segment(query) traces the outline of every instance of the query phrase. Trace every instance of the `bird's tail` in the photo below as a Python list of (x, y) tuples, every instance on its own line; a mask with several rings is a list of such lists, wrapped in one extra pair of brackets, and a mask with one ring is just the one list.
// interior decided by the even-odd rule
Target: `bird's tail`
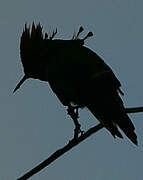
[(135, 129), (135, 128), (133, 124), (128, 116), (125, 112), (126, 111), (122, 112), (122, 114), (120, 114), (120, 118), (119, 118), (115, 121), (117, 121), (117, 124), (119, 127), (125, 134), (134, 144), (138, 145), (137, 138), (137, 136), (135, 132), (134, 133)]
[(116, 105), (119, 107), (116, 107), (115, 105), (111, 107), (110, 105), (105, 107), (103, 107), (104, 105), (101, 107), (100, 108), (95, 106), (94, 104), (91, 104), (87, 106), (88, 108), (95, 117), (103, 124), (106, 129), (108, 129), (113, 136), (114, 137), (118, 136), (119, 138), (123, 138), (123, 137), (119, 130), (118, 131), (118, 126), (125, 134), (134, 144), (138, 145), (137, 141), (137, 137), (134, 131), (135, 129), (133, 124), (130, 119), (126, 113), (124, 107), (120, 105)]

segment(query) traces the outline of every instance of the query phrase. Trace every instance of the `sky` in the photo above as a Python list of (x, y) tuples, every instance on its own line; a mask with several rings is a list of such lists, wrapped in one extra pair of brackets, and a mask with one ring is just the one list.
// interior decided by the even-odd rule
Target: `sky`
[[(20, 61), (19, 48), (20, 37), (25, 23), (30, 25), (33, 21), (36, 23), (41, 22), (44, 32), (51, 32), (57, 28), (58, 32), (57, 38), (70, 39), (75, 31), (82, 25), (85, 30), (83, 37), (87, 32), (92, 31), (94, 36), (86, 41), (86, 46), (90, 48), (103, 58), (106, 63), (111, 67), (118, 78), (121, 82), (123, 90), (125, 94), (123, 100), (126, 107), (134, 107), (143, 105), (143, 85), (142, 81), (143, 73), (142, 69), (143, 67), (143, 48), (142, 44), (143, 40), (143, 20), (142, 22), (143, 13), (142, 9), (143, 5), (143, 1), (139, 0), (126, 0), (122, 1), (116, 0), (71, 0), (47, 0), (26, 0), (22, 1), (16, 0), (11, 1), (5, 0), (0, 0), (0, 84), (0, 149), (0, 180), (14, 180), (21, 176), (45, 159), (54, 152), (68, 143), (73, 136), (73, 122), (67, 114), (66, 109), (60, 102), (52, 91), (47, 83), (31, 79), (27, 80), (21, 88), (15, 94), (11, 93), (23, 75), (23, 69)], [(82, 180), (119, 180), (123, 179), (136, 180), (142, 180), (143, 174), (143, 113), (131, 114), (130, 116), (135, 125), (139, 143), (139, 147), (134, 146), (124, 135), (124, 139), (114, 139), (104, 128), (90, 137), (70, 151), (62, 156), (48, 167), (32, 177), (31, 180), (43, 180), (47, 179), (60, 180), (71, 180), (75, 179)], [(80, 111), (80, 122), (82, 125), (82, 129), (86, 130), (99, 122), (85, 109)]]

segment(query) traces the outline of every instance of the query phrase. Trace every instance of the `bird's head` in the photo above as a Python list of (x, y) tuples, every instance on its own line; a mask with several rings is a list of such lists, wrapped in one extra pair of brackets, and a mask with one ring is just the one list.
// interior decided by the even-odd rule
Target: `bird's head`
[(13, 92), (20, 88), (24, 81), (29, 78), (40, 79), (40, 76), (42, 76), (42, 70), (44, 67), (44, 60), (43, 56), (45, 49), (45, 42), (47, 38), (47, 34), (43, 35), (42, 30), (40, 23), (37, 25), (36, 26), (33, 22), (32, 28), (28, 27), (27, 27), (26, 23), (21, 37), (20, 44), (20, 53), (21, 61), (23, 66), (24, 72), (25, 75), (17, 85)]

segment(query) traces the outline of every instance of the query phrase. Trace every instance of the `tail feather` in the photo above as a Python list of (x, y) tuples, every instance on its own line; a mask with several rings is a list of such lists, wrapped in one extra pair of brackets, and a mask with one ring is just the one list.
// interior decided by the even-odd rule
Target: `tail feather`
[(137, 138), (137, 136), (134, 131), (135, 129), (134, 125), (133, 124), (127, 114), (125, 112), (123, 113), (122, 114), (119, 120), (117, 121), (116, 122), (119, 127), (125, 134), (134, 144), (138, 145)]
[(107, 126), (104, 122), (103, 125), (107, 128), (114, 138), (116, 138), (116, 136), (120, 138), (124, 138), (123, 137), (119, 130), (118, 129), (117, 125), (115, 125), (115, 124), (111, 122), (111, 124)]
[(122, 127), (122, 129), (125, 134), (134, 144), (138, 146), (137, 136), (134, 131), (128, 131), (127, 129), (123, 129)]
[(119, 131), (117, 126), (119, 126), (119, 127), (125, 134), (134, 144), (138, 145), (137, 138), (137, 136), (134, 131), (135, 129), (133, 124), (130, 119), (126, 113), (124, 108), (122, 107), (124, 106), (120, 106), (120, 104), (116, 106), (106, 106), (105, 109), (102, 105), (102, 109), (98, 107), (94, 104), (87, 106), (88, 108), (95, 117), (104, 125), (106, 129), (108, 129), (113, 136), (113, 137), (118, 136), (119, 138), (123, 138), (123, 137)]
[(109, 130), (109, 131), (115, 139), (116, 135), (117, 136), (120, 138), (123, 138), (122, 134), (120, 133), (116, 124), (116, 123), (111, 120), (105, 120), (105, 118), (104, 118), (99, 114), (100, 113), (95, 110), (95, 106), (93, 105), (89, 105), (87, 106), (90, 111), (100, 122), (101, 123), (103, 124), (105, 128)]

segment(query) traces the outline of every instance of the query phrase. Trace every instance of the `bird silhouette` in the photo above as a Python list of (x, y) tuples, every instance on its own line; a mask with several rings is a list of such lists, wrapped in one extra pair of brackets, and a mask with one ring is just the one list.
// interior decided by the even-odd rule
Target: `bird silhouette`
[(93, 35), (90, 31), (83, 39), (79, 39), (79, 36), (83, 30), (81, 26), (77, 34), (74, 34), (71, 40), (55, 39), (54, 38), (57, 32), (57, 29), (50, 37), (48, 33), (43, 34), (42, 28), (40, 24), (36, 25), (33, 22), (32, 29), (25, 24), (20, 43), (20, 51), (21, 59), (24, 70), (24, 76), (18, 84), (14, 90), (14, 92), (18, 89), (25, 80), (29, 78), (39, 79), (39, 80), (48, 82), (53, 91), (57, 96), (63, 105), (69, 107), (76, 106), (80, 108), (86, 107), (103, 125), (114, 137), (119, 136), (117, 137), (124, 138), (119, 130), (119, 127), (125, 134), (133, 143), (137, 145), (137, 137), (135, 133), (135, 127), (126, 113), (121, 97), (119, 96), (124, 94), (120, 89), (121, 85), (119, 81), (114, 74), (110, 67), (94, 52), (88, 48), (84, 46), (84, 40)]

